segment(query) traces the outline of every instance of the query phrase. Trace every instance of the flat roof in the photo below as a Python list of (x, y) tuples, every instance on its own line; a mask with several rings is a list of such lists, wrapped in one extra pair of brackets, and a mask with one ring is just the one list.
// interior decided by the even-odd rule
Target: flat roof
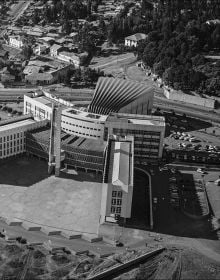
[(62, 108), (66, 108), (66, 106), (59, 102), (53, 99), (51, 99), (45, 96), (39, 96), (37, 97), (30, 97), (33, 99), (41, 103), (42, 104), (43, 104), (49, 107), (52, 107), (52, 104), (59, 104)]
[(0, 126), (0, 132), (2, 132), (17, 128), (22, 127), (22, 126), (32, 124), (36, 122), (33, 119), (29, 118), (29, 119), (18, 121), (13, 122), (8, 124), (6, 124), (2, 126)]
[(110, 113), (108, 117), (107, 116), (107, 121), (110, 120), (108, 121), (114, 120), (114, 121), (118, 119), (123, 119), (128, 122), (138, 125), (147, 125), (160, 126), (165, 127), (165, 118), (161, 116), (143, 115), (135, 114), (117, 113)]
[[(84, 150), (89, 151), (91, 151), (103, 153), (105, 149), (106, 144), (103, 140), (97, 139), (92, 139), (76, 136), (78, 135), (67, 134), (66, 132), (62, 131), (61, 132), (61, 145), (65, 145)], [(31, 134), (35, 135), (35, 137), (39, 137), (45, 141), (49, 142), (50, 132), (50, 128), (48, 127), (41, 127), (43, 128), (38, 128), (32, 131)]]
[(64, 110), (63, 109), (63, 113), (67, 113), (67, 115), (73, 116), (73, 114), (76, 118), (77, 116), (94, 121), (96, 120), (101, 122), (105, 122), (107, 118), (107, 115), (104, 115), (96, 114), (85, 111), (80, 110), (73, 107), (72, 108), (68, 108)]

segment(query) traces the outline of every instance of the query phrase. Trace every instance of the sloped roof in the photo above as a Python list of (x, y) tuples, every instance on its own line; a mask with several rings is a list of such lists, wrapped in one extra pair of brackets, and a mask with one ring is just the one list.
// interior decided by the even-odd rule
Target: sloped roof
[(61, 48), (63, 48), (61, 45), (55, 44), (51, 46), (50, 50), (56, 51)]
[(142, 33), (137, 33), (135, 34), (134, 34), (125, 38), (125, 39), (135, 41), (145, 40), (147, 36), (146, 34)]
[(120, 186), (126, 193), (128, 190), (128, 188), (130, 176), (130, 143), (128, 142), (115, 142), (114, 153), (113, 167), (112, 178), (112, 184), (116, 186)]
[(129, 104), (138, 98), (142, 95), (151, 94), (154, 92), (154, 88), (146, 84), (133, 81), (116, 78), (100, 77), (96, 85), (93, 97), (89, 107), (89, 111), (93, 113), (102, 114), (108, 114), (111, 112), (118, 112), (122, 108)]
[(49, 73), (33, 73), (31, 74), (26, 76), (26, 79), (34, 81), (51, 81), (53, 79), (53, 75)]

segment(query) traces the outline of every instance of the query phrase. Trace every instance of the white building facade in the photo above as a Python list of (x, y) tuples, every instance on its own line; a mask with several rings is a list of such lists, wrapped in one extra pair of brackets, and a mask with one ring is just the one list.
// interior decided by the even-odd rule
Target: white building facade
[(25, 152), (26, 151), (25, 142), (25, 132), (28, 131), (41, 127), (46, 125), (47, 121), (45, 121), (37, 122), (30, 117), (29, 118), (20, 117), (22, 118), (13, 119), (10, 121), (3, 123), (0, 127), (0, 159), (2, 159), (17, 155)]
[(12, 47), (20, 49), (24, 46), (24, 44), (20, 36), (10, 36), (9, 39), (9, 45)]

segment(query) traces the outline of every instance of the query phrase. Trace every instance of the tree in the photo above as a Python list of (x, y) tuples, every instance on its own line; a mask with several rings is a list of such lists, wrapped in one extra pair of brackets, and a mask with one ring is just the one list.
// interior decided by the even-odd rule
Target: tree
[(22, 49), (22, 54), (25, 60), (29, 60), (31, 56), (33, 53), (32, 47), (29, 45), (27, 45), (25, 44)]

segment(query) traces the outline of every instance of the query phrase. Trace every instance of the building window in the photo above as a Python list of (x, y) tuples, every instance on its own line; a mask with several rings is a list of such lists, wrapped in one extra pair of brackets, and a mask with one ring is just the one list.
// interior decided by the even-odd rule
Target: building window
[(112, 191), (112, 197), (117, 197), (117, 191)]
[(116, 199), (112, 199), (112, 203), (111, 201), (112, 205), (116, 205), (117, 201)]
[(119, 205), (122, 205), (122, 200), (121, 199), (117, 199), (117, 203), (115, 204)]
[(117, 194), (118, 197), (122, 197), (122, 191), (118, 191)]

